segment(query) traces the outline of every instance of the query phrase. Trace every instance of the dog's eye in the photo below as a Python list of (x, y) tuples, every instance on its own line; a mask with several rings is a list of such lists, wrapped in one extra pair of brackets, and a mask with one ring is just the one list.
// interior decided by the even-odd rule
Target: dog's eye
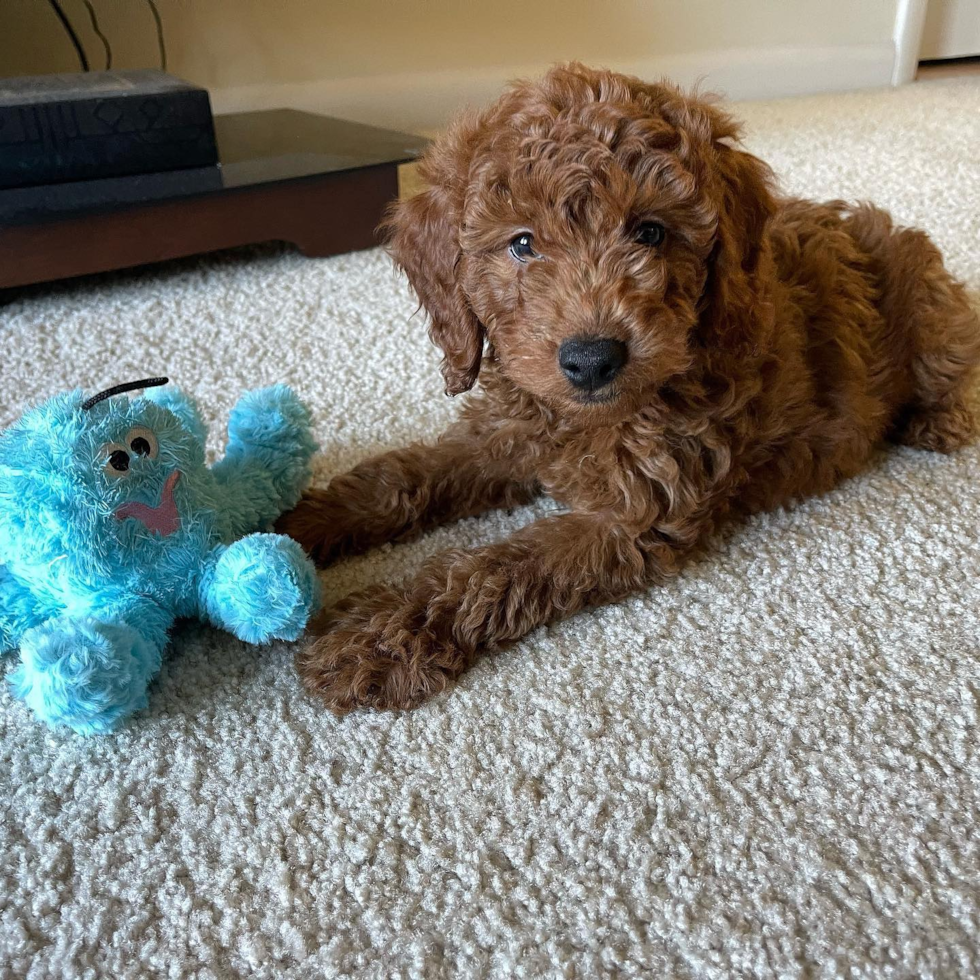
[(636, 235), (636, 241), (640, 244), (651, 247), (659, 246), (664, 240), (666, 231), (663, 225), (657, 222), (645, 222), (638, 227)]
[(510, 244), (510, 250), (512, 255), (521, 262), (525, 261), (529, 258), (536, 256), (533, 246), (533, 236), (528, 233), (522, 233), (513, 239)]

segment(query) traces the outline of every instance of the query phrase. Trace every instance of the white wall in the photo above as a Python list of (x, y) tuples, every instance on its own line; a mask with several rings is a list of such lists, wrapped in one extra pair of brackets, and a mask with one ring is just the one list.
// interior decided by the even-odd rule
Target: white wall
[[(461, 103), (478, 103), (493, 97), (509, 77), (537, 73), (555, 60), (577, 59), (655, 78), (666, 75), (688, 85), (699, 79), (737, 99), (890, 84), (895, 58), (894, 30), (897, 0), (439, 0), (158, 0), (167, 33), (171, 71), (210, 88), (217, 111), (289, 105), (413, 131), (440, 127)], [(0, 6), (0, 74), (72, 69), (72, 54), (43, 0), (5, 0)], [(92, 0), (105, 30), (117, 49), (117, 66), (154, 64), (156, 51), (151, 18), (141, 0)], [(92, 33), (82, 0), (62, 0), (98, 64), (99, 45)]]
[(925, 20), (921, 53), (921, 59), (941, 59), (980, 55), (980, 0), (929, 0)]

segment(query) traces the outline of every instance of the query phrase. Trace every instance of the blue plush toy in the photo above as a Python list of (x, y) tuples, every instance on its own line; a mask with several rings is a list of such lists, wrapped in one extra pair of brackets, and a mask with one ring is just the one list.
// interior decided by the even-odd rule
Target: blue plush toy
[[(295, 541), (281, 535), (249, 532), (269, 527), (282, 511), (294, 505), (309, 480), (313, 443), (308, 412), (290, 389), (282, 385), (245, 394), (231, 414), (227, 455), (211, 469), (205, 465), (206, 428), (193, 401), (175, 390), (157, 388), (168, 380), (162, 377), (121, 385), (88, 399), (78, 390), (58, 396), (33, 410), (0, 435), (0, 653), (20, 647), (21, 662), (10, 677), (14, 691), (46, 722), (87, 734), (106, 732), (147, 703), (147, 686), (159, 669), (170, 626), (176, 617), (198, 616), (250, 642), (298, 638), (320, 599), (315, 570)], [(129, 391), (154, 387), (142, 397), (113, 397)]]

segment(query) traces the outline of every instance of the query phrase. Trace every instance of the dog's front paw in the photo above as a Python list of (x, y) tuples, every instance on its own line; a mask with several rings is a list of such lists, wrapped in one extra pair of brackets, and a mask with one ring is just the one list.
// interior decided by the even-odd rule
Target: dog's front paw
[(306, 688), (340, 715), (357, 708), (372, 708), (376, 710), (402, 710), (414, 708), (449, 685), (465, 666), (465, 658), (456, 644), (426, 623), (425, 610), (415, 608), (405, 594), (386, 586), (350, 598), (327, 619), (321, 620), (322, 635), (313, 638), (299, 654), (298, 667)]
[(345, 540), (351, 536), (348, 526), (350, 516), (344, 507), (339, 507), (329, 491), (314, 488), (307, 491), (293, 509), (281, 515), (275, 523), (275, 531), (295, 539), (318, 566), (325, 566), (343, 553)]

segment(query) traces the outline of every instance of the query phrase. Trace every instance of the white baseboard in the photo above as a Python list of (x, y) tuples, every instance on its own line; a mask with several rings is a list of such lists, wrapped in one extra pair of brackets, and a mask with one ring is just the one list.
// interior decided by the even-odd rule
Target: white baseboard
[[(521, 65), (487, 69), (423, 72), (336, 79), (272, 86), (259, 85), (211, 90), (212, 102), (216, 113), (278, 107), (296, 108), (409, 132), (439, 131), (462, 106), (479, 106), (494, 98), (509, 79), (539, 75), (548, 65)], [(824, 48), (792, 47), (761, 49), (734, 49), (658, 57), (636, 61), (607, 63), (607, 67), (652, 80), (666, 77), (687, 87), (700, 82), (703, 89), (721, 93), (731, 100), (749, 100), (891, 85), (896, 56), (894, 43), (867, 45)]]

